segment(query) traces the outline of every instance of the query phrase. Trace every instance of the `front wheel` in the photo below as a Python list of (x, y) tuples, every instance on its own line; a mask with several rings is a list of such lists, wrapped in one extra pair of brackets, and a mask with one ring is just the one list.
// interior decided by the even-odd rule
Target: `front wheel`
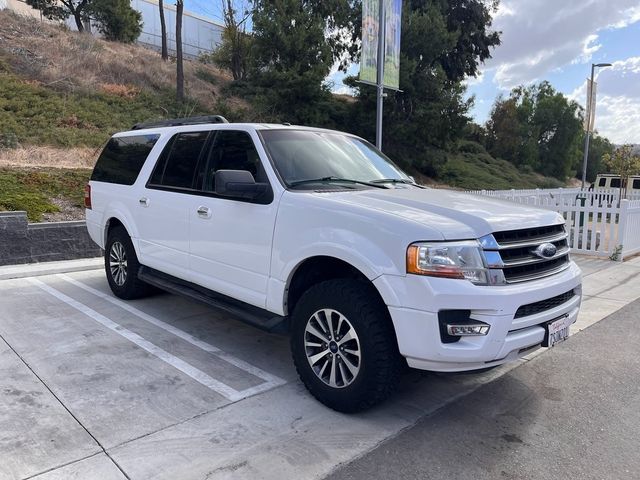
[(364, 410), (382, 401), (393, 391), (401, 372), (401, 358), (398, 351), (395, 333), (386, 307), (371, 286), (356, 280), (341, 279), (323, 282), (312, 287), (304, 293), (295, 308), (292, 316), (291, 347), (294, 362), (300, 378), (313, 396), (328, 407), (341, 412), (354, 412)]

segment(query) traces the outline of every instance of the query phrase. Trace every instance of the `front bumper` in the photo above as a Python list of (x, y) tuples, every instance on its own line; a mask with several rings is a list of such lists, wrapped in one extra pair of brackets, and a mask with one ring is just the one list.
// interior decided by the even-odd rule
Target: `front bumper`
[[(540, 346), (545, 335), (544, 323), (565, 315), (572, 324), (577, 318), (581, 302), (581, 272), (572, 261), (570, 267), (559, 274), (534, 281), (506, 286), (476, 286), (467, 281), (411, 275), (403, 276), (384, 275), (373, 281), (388, 306), (394, 325), (400, 351), (411, 367), (436, 371), (461, 371), (478, 369), (502, 364), (520, 357)], [(457, 343), (442, 343), (437, 313), (442, 310), (471, 310), (470, 318), (489, 324), (491, 328), (486, 336), (474, 336), (462, 337)], [(515, 314), (519, 307), (554, 297), (574, 289), (577, 294), (568, 301), (556, 307), (516, 319)]]

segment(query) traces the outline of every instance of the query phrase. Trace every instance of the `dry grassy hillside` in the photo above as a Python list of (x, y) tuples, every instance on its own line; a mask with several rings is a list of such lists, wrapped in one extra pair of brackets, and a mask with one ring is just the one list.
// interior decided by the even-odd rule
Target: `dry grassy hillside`
[(88, 35), (69, 31), (64, 27), (0, 11), (0, 134), (15, 139), (18, 148), (0, 150), (0, 165), (34, 165), (69, 167), (90, 167), (96, 150), (113, 131), (127, 128), (137, 121), (170, 116), (184, 116), (196, 113), (241, 112), (248, 115), (249, 106), (239, 98), (221, 96), (221, 90), (230, 80), (229, 73), (197, 61), (185, 61), (185, 90), (188, 98), (183, 106), (174, 102), (175, 61), (164, 62), (157, 52), (138, 46), (105, 41)]
[[(120, 96), (135, 96), (137, 92), (143, 89), (154, 91), (175, 88), (175, 61), (163, 62), (159, 54), (141, 46), (105, 41), (86, 34), (69, 31), (61, 26), (40, 22), (34, 19), (15, 15), (6, 10), (0, 12), (0, 51), (15, 73), (33, 82), (62, 91), (83, 91), (91, 93), (100, 92)], [(197, 100), (203, 107), (214, 108), (222, 86), (231, 80), (229, 73), (196, 61), (185, 61), (185, 88), (188, 95)], [(245, 106), (240, 100), (232, 98), (228, 100), (230, 107)]]
[(226, 72), (197, 61), (185, 61), (185, 88), (187, 99), (182, 105), (174, 101), (175, 61), (164, 62), (157, 52), (138, 46), (109, 42), (68, 30), (61, 26), (16, 15), (6, 10), (0, 12), (0, 210), (26, 210), (31, 221), (83, 219), (82, 196), (84, 187), (101, 147), (111, 134), (144, 120), (212, 113), (222, 114), (232, 119), (252, 120), (251, 108), (240, 99), (220, 95), (231, 78)]

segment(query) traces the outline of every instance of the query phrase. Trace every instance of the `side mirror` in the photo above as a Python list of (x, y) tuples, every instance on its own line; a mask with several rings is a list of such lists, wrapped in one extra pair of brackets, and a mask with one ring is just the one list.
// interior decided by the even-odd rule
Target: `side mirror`
[(269, 187), (267, 183), (256, 183), (254, 177), (249, 171), (243, 170), (218, 170), (215, 174), (215, 193), (221, 196), (240, 199), (255, 200), (267, 192)]

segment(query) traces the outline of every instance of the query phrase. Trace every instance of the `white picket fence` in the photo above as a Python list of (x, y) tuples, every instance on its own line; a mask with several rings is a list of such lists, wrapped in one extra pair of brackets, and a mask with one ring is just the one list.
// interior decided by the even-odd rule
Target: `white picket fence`
[(569, 242), (572, 252), (607, 257), (620, 261), (640, 252), (640, 194), (635, 194), (621, 200), (618, 189), (591, 192), (574, 189), (534, 189), (536, 190), (471, 191), (467, 193), (499, 198), (556, 211), (563, 215), (569, 235)]

